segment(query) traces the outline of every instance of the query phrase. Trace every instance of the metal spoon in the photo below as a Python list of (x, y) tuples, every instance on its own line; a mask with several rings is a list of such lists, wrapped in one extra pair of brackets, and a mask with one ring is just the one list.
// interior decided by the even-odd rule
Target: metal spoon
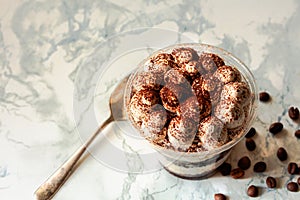
[(79, 149), (60, 167), (35, 191), (35, 199), (40, 200), (48, 200), (52, 198), (70, 176), (76, 168), (76, 164), (78, 164), (80, 159), (85, 152), (87, 148), (94, 140), (99, 133), (110, 123), (114, 121), (119, 121), (126, 120), (125, 110), (123, 109), (124, 103), (124, 96), (126, 84), (129, 78), (129, 75), (122, 79), (116, 87), (112, 93), (110, 97), (109, 103), (110, 109), (110, 116), (103, 123)]

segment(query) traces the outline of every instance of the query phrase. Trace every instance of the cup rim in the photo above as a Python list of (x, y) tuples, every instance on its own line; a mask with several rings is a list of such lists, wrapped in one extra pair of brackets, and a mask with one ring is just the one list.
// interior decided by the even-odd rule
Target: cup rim
[[(128, 89), (131, 84), (133, 79), (138, 72), (137, 68), (138, 69), (150, 59), (154, 55), (171, 50), (175, 48), (186, 47), (190, 47), (192, 48), (196, 46), (204, 50), (203, 52), (209, 52), (209, 50), (214, 51), (218, 51), (227, 56), (239, 65), (237, 66), (233, 66), (239, 69), (241, 68), (244, 70), (239, 72), (245, 77), (247, 77), (247, 82), (252, 92), (253, 97), (252, 98), (251, 107), (249, 115), (249, 119), (247, 122), (247, 126), (243, 129), (244, 133), (239, 135), (240, 136), (232, 140), (221, 146), (215, 148), (211, 150), (206, 150), (195, 152), (178, 151), (173, 149), (166, 148), (153, 143), (147, 140), (153, 149), (163, 154), (170, 155), (181, 155), (194, 157), (195, 156), (203, 156), (210, 155), (223, 152), (231, 148), (243, 139), (247, 133), (250, 129), (253, 122), (257, 115), (258, 99), (258, 91), (256, 82), (253, 74), (247, 66), (238, 58), (233, 54), (222, 48), (212, 45), (204, 43), (180, 43), (178, 44), (170, 45), (155, 51), (151, 53), (148, 57), (144, 59), (139, 63), (135, 69), (135, 71), (131, 74), (126, 86), (125, 93), (128, 92)], [(125, 94), (124, 102), (127, 118), (129, 119), (126, 104), (128, 100)], [(130, 125), (137, 129), (130, 120)], [(140, 132), (139, 130), (136, 131)]]

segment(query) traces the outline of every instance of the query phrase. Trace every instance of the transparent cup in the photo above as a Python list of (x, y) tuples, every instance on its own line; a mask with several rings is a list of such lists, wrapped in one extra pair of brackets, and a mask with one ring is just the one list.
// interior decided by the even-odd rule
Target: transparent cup
[[(183, 44), (176, 44), (157, 51), (141, 62), (131, 76), (127, 84), (125, 99), (125, 106), (128, 106), (132, 95), (132, 83), (138, 73), (143, 72), (145, 66), (151, 57), (160, 53), (171, 53), (173, 49), (177, 48), (186, 47), (194, 49), (199, 54), (204, 53), (212, 53), (217, 55), (223, 59), (226, 65), (232, 66), (240, 72), (242, 81), (246, 83), (250, 90), (250, 102), (247, 106), (247, 114), (242, 126), (236, 136), (226, 143), (213, 149), (196, 151), (197, 152), (182, 151), (158, 145), (150, 141), (150, 146), (160, 154), (159, 160), (162, 165), (167, 171), (176, 176), (187, 179), (201, 179), (206, 178), (214, 174), (219, 166), (227, 159), (231, 152), (233, 147), (240, 141), (242, 140), (250, 128), (256, 115), (257, 103), (258, 98), (256, 84), (253, 75), (244, 63), (230, 53), (220, 48), (206, 44), (192, 43), (187, 43)], [(132, 126), (139, 131), (141, 130), (137, 127), (135, 123), (131, 123)], [(134, 121), (129, 117), (128, 115), (129, 120)], [(124, 108), (128, 111), (128, 107)]]

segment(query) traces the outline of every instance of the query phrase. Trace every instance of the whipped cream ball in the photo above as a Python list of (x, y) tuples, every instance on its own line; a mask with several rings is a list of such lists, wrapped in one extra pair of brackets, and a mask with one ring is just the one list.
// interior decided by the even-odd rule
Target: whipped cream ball
[(140, 125), (145, 117), (146, 113), (147, 115), (149, 111), (152, 106), (158, 103), (159, 103), (159, 96), (157, 92), (152, 90), (142, 90), (137, 92), (132, 96), (129, 106), (129, 111), (130, 115), (134, 121)]
[(159, 62), (166, 60), (166, 61), (170, 61), (174, 62), (174, 56), (173, 58), (172, 54), (164, 53), (159, 53), (155, 55), (150, 58), (150, 61), (154, 63)]
[(165, 125), (167, 121), (167, 113), (163, 107), (163, 106), (157, 104), (153, 106), (152, 106), (147, 114), (146, 114), (141, 126), (142, 133), (145, 138), (152, 141), (156, 143), (160, 142), (165, 139), (167, 131), (165, 127)]
[(243, 106), (247, 105), (250, 101), (251, 94), (250, 90), (248, 86), (245, 82), (230, 82), (226, 84), (225, 84), (221, 93), (221, 100), (226, 100), (234, 102)]
[(199, 98), (202, 97), (205, 99), (209, 100), (210, 104), (213, 106), (215, 106), (219, 101), (220, 96), (222, 89), (222, 82), (221, 82), (216, 78), (210, 75), (204, 75), (200, 77), (199, 77), (194, 80), (192, 84), (192, 88), (195, 93)]
[(199, 61), (202, 66), (203, 69), (206, 70), (207, 73), (213, 73), (217, 68), (222, 66), (225, 65), (225, 64), (222, 58), (221, 59), (218, 55), (210, 53), (205, 53), (203, 52), (199, 57)]
[(199, 63), (199, 62), (193, 60), (191, 61), (190, 61), (186, 63), (184, 63), (180, 65), (180, 69), (179, 69), (183, 75), (189, 79), (191, 80), (189, 81), (191, 81), (200, 76), (201, 71), (201, 67)]
[(228, 136), (227, 129), (222, 122), (218, 118), (213, 116), (209, 116), (201, 121), (198, 131), (198, 136), (200, 139), (204, 148), (208, 150), (212, 150), (213, 149), (221, 146), (227, 142), (228, 140)]
[(220, 92), (222, 89), (222, 83), (217, 79), (213, 76), (209, 74), (205, 74), (207, 75), (203, 75), (202, 86), (203, 89), (211, 93), (216, 92)]
[(132, 87), (133, 91), (148, 90), (159, 90), (164, 83), (163, 80), (163, 76), (158, 74), (159, 73), (147, 72), (142, 72), (136, 75), (136, 76), (132, 82)]
[(167, 133), (169, 141), (174, 148), (178, 150), (185, 150), (189, 148), (193, 142), (194, 139), (197, 132), (197, 129), (193, 121), (187, 120), (179, 116), (175, 116), (177, 117), (172, 118), (169, 124)]
[(167, 71), (164, 76), (164, 80), (166, 84), (185, 85), (188, 85), (189, 83), (185, 76), (181, 73), (179, 69), (171, 69)]
[(240, 81), (241, 79), (241, 75), (239, 71), (235, 68), (227, 65), (224, 65), (220, 67), (215, 71), (214, 76), (215, 77), (224, 84), (231, 82)]
[(171, 54), (161, 53), (154, 56), (145, 63), (144, 67), (144, 71), (147, 72), (151, 72), (159, 74), (157, 75), (162, 75), (166, 73), (169, 69), (174, 68), (178, 68), (177, 64), (175, 62), (174, 64), (174, 59), (172, 55)]
[(201, 110), (205, 107), (200, 106), (199, 102), (198, 101), (196, 96), (191, 96), (183, 102), (180, 106), (177, 114), (183, 117), (181, 118), (183, 119), (190, 120), (196, 122), (194, 123), (198, 123), (199, 121), (199, 117), (201, 113)]
[(227, 128), (232, 129), (242, 126), (243, 123), (245, 119), (245, 114), (242, 106), (241, 105), (229, 100), (224, 100), (220, 102), (219, 103), (215, 109), (214, 115), (219, 119), (225, 124)]
[(197, 53), (194, 49), (186, 47), (180, 47), (182, 48), (177, 48), (173, 50), (171, 54), (172, 54), (175, 59), (176, 62), (180, 64), (187, 63), (190, 61), (194, 60), (198, 60), (198, 58), (199, 58)]

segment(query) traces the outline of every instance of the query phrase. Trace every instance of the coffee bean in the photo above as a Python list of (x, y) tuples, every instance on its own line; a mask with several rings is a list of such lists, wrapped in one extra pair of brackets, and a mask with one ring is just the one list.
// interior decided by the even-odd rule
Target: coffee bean
[(299, 140), (300, 138), (300, 129), (295, 131), (295, 135)]
[(252, 185), (248, 187), (247, 191), (247, 195), (251, 197), (257, 197), (258, 195), (258, 188), (256, 186)]
[(253, 168), (254, 172), (264, 172), (265, 171), (267, 166), (265, 162), (261, 161), (259, 162), (257, 162), (254, 166)]
[(286, 151), (283, 147), (280, 147), (277, 151), (277, 156), (279, 160), (283, 161), (287, 160), (288, 155)]
[(231, 168), (231, 164), (224, 162), (226, 163), (224, 163), (218, 167), (218, 169), (223, 176), (226, 176), (230, 174), (232, 166)]
[(296, 163), (292, 162), (291, 161), (288, 165), (288, 173), (292, 175), (294, 174), (298, 174), (299, 170), (298, 165)]
[(267, 188), (276, 188), (277, 183), (275, 178), (270, 176), (268, 178), (267, 176), (266, 182), (267, 186), (269, 187)]
[(245, 173), (244, 170), (243, 170), (239, 168), (237, 168), (233, 169), (230, 173), (231, 177), (235, 179), (237, 179), (243, 177)]
[(250, 129), (246, 135), (245, 136), (246, 138), (250, 138), (254, 136), (256, 133), (255, 127), (254, 129), (253, 127), (251, 128)]
[(256, 144), (254, 140), (250, 138), (247, 138), (245, 144), (246, 144), (246, 148), (250, 151), (254, 151), (256, 147)]
[(214, 194), (214, 200), (226, 200), (226, 196), (224, 194), (218, 193), (219, 194)]
[(244, 170), (246, 170), (251, 166), (251, 162), (249, 158), (250, 157), (245, 156), (241, 158), (238, 162), (238, 167), (239, 167)]
[(270, 132), (275, 135), (276, 134), (282, 131), (283, 127), (283, 124), (280, 122), (274, 122), (276, 123), (272, 123), (269, 128), (269, 132)]
[(299, 112), (298, 108), (292, 107), (290, 107), (288, 111), (289, 117), (294, 120), (297, 120), (299, 117)]
[(260, 92), (259, 95), (259, 100), (263, 102), (265, 102), (269, 101), (270, 97), (270, 95), (266, 92)]
[(300, 185), (300, 176), (297, 180), (298, 185)]
[(287, 187), (288, 190), (292, 192), (298, 192), (299, 187), (297, 183), (295, 182), (289, 182), (286, 187)]

